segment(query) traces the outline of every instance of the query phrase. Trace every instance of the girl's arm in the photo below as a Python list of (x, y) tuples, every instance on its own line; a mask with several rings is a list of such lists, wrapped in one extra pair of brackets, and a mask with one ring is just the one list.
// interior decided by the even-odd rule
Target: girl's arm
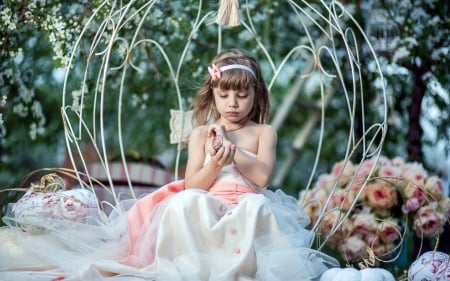
[(275, 165), (276, 157), (276, 151), (277, 135), (275, 130), (269, 125), (261, 125), (261, 129), (258, 140), (257, 155), (256, 159), (250, 157), (243, 152), (238, 148), (236, 151), (234, 159), (236, 165), (242, 175), (253, 183), (262, 188), (266, 187), (270, 183)]
[(235, 154), (235, 145), (224, 145), (213, 155), (211, 155), (211, 160), (204, 166), (205, 154), (205, 146), (208, 142), (208, 130), (204, 127), (197, 127), (192, 130), (189, 138), (188, 149), (188, 156), (185, 179), (185, 188), (197, 188), (207, 190), (211, 185), (223, 167), (224, 166), (230, 164)]

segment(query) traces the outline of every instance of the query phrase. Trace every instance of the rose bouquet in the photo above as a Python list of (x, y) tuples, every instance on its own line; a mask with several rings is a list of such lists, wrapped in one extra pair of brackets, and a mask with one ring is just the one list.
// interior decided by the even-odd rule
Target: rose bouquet
[(432, 237), (440, 234), (449, 218), (450, 200), (444, 193), (443, 182), (436, 176), (430, 176), (420, 163), (412, 162), (406, 162), (400, 157), (389, 159), (382, 156), (378, 160), (368, 159), (357, 165), (349, 161), (342, 161), (335, 164), (329, 174), (321, 174), (311, 189), (300, 193), (300, 203), (311, 218), (312, 225), (318, 234), (320, 239), (329, 246), (338, 251), (345, 260), (351, 263), (357, 263), (374, 256), (379, 260), (391, 256), (399, 246), (406, 229), (413, 229), (419, 237)]

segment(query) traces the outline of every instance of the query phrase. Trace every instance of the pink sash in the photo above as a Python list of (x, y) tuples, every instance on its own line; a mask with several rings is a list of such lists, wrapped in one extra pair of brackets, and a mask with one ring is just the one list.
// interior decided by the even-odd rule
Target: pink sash
[(238, 197), (244, 194), (253, 193), (255, 193), (255, 190), (248, 186), (236, 183), (226, 182), (222, 182), (218, 183), (214, 183), (213, 185), (208, 191), (210, 194), (221, 198), (227, 202), (231, 204), (237, 204), (238, 202)]

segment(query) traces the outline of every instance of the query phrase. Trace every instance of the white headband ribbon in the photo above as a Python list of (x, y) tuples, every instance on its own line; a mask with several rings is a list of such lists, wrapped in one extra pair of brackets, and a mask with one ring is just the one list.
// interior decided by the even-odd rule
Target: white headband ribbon
[(232, 64), (230, 65), (226, 65), (219, 68), (219, 71), (222, 72), (233, 69), (240, 69), (248, 71), (256, 80), (256, 76), (253, 70), (249, 67), (245, 65), (239, 64)]

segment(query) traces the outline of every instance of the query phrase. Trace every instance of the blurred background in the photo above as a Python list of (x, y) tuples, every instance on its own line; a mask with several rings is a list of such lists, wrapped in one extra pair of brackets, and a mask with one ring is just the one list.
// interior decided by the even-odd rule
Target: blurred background
[[(213, 21), (219, 1), (150, 1), (134, 4), (131, 10), (121, 11), (115, 1), (87, 1), (2, 1), (0, 9), (0, 189), (29, 188), (28, 174), (38, 169), (54, 167), (73, 168), (73, 162), (80, 164), (81, 155), (90, 164), (98, 163), (98, 156), (92, 145), (92, 140), (80, 142), (80, 151), (71, 151), (71, 162), (62, 114), (66, 113), (64, 106), (77, 113), (84, 109), (86, 119), (98, 117), (99, 105), (93, 102), (100, 87), (104, 94), (102, 139), (110, 161), (119, 161), (124, 151), (127, 161), (151, 166), (162, 173), (160, 178), (146, 179), (136, 178), (136, 184), (155, 187), (175, 178), (182, 178), (187, 150), (181, 150), (178, 168), (176, 163), (179, 146), (170, 141), (171, 109), (186, 109), (207, 74), (207, 65), (218, 50), (235, 47), (249, 51), (260, 61), (267, 83), (271, 85), (272, 123), (278, 131), (277, 166), (272, 187), (279, 187), (295, 197), (321, 175), (330, 171), (335, 163), (345, 158), (349, 148), (349, 135), (357, 140), (367, 134), (383, 147), (372, 148), (388, 158), (401, 157), (406, 161), (420, 163), (428, 172), (441, 178), (448, 194), (450, 138), (449, 98), (450, 80), (450, 6), (448, 0), (308, 1), (240, 1), (243, 26), (219, 28)], [(108, 79), (100, 82), (95, 79), (102, 71), (102, 53), (112, 41), (115, 48), (109, 60)], [(116, 41), (107, 36), (117, 27), (106, 19), (119, 17), (121, 12), (127, 17)], [(320, 67), (331, 75), (339, 74), (342, 85), (333, 84), (328, 77), (311, 70), (312, 65), (317, 68), (317, 58), (312, 54), (320, 54)], [(6, 203), (20, 198), (20, 192), (0, 192), (1, 211), (5, 213)], [(133, 35), (143, 42), (152, 37), (159, 43), (135, 45), (131, 57), (128, 42)], [(178, 73), (176, 88), (168, 61), (177, 62), (181, 57), (184, 62)], [(387, 125), (386, 134), (381, 137), (369, 129), (372, 124)], [(363, 149), (359, 148), (353, 152), (355, 162), (365, 157)], [(117, 142), (118, 120), (121, 125), (123, 152)], [(295, 46), (309, 46), (290, 55), (288, 61), (283, 60)], [(277, 79), (273, 82), (274, 66), (284, 65)], [(131, 69), (125, 77), (121, 75), (125, 64)], [(193, 32), (199, 18), (204, 22)], [(68, 116), (68, 121), (77, 122), (77, 117)], [(356, 109), (349, 109), (349, 104), (358, 104)], [(99, 29), (106, 32), (97, 39)], [(160, 47), (164, 49), (166, 57), (161, 56)], [(122, 96), (116, 95), (120, 87)], [(337, 19), (331, 15), (343, 15)], [(191, 44), (183, 49), (187, 41)]]

